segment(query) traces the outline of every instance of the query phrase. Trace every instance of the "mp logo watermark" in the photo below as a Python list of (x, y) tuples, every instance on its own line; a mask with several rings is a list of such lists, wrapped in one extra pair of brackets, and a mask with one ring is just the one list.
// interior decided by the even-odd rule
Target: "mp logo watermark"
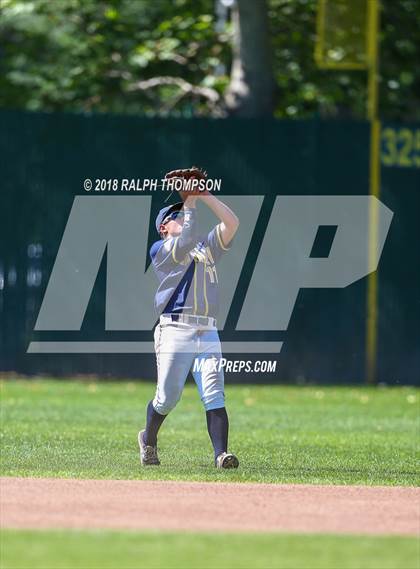
[[(221, 259), (217, 266), (217, 278), (219, 283), (220, 307), (217, 317), (217, 328), (223, 330), (235, 294), (242, 294), (240, 315), (236, 323), (236, 331), (287, 331), (299, 290), (305, 288), (344, 288), (377, 269), (393, 214), (385, 205), (373, 196), (277, 196), (266, 227), (257, 229), (264, 233), (256, 264), (250, 269), (248, 286), (238, 291), (238, 282), (247, 259), (264, 196), (222, 196), (239, 218), (240, 226), (231, 249)], [(151, 331), (157, 318), (153, 303), (158, 282), (150, 264), (145, 271), (152, 198), (148, 196), (106, 196), (91, 195), (75, 197), (35, 326), (35, 332), (80, 331), (102, 259), (106, 255), (105, 331)], [(28, 353), (148, 353), (154, 351), (153, 342), (117, 341), (40, 341), (29, 343)], [(241, 341), (223, 342), (224, 352), (275, 353), (281, 351), (282, 341)], [(328, 256), (323, 258), (312, 257), (311, 253), (319, 228), (324, 226), (336, 228)], [(198, 202), (199, 234), (205, 235), (218, 223), (212, 213)], [(373, 247), (369, 221), (374, 217), (377, 221)], [(204, 271), (214, 268), (204, 266)]]

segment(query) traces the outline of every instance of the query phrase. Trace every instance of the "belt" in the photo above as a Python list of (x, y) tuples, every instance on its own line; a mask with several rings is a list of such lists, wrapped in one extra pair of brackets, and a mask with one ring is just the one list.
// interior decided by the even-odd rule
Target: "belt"
[(215, 318), (198, 315), (183, 314), (182, 313), (178, 314), (164, 314), (160, 316), (160, 322), (179, 322), (201, 326), (206, 327), (216, 327), (217, 322)]

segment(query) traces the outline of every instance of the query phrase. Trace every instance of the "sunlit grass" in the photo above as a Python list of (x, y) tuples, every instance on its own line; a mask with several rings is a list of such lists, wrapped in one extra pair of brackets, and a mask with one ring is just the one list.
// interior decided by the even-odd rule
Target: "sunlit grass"
[(181, 402), (164, 423), (159, 442), (162, 467), (140, 468), (138, 459), (137, 432), (144, 424), (145, 406), (153, 395), (154, 387), (151, 383), (48, 380), (10, 380), (2, 382), (1, 435), (1, 475), (129, 479), (209, 480), (349, 484), (417, 485), (420, 479), (416, 461), (419, 414), (418, 392), (413, 388), (313, 387), (266, 386), (227, 386), (226, 393), (231, 428), (230, 449), (240, 457), (241, 465), (238, 471), (216, 471), (213, 466), (211, 445), (206, 431), (205, 416), (194, 385), (187, 385)]

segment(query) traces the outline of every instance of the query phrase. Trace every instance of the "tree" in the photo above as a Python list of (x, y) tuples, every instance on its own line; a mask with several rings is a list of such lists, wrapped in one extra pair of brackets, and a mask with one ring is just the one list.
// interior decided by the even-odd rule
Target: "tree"
[(272, 115), (274, 110), (274, 91), (275, 85), (272, 70), (270, 37), (269, 33), (266, 0), (257, 1), (253, 0), (239, 0), (233, 11), (233, 59), (231, 73), (231, 80), (226, 92), (225, 98), (226, 106), (230, 114), (245, 117), (254, 117), (264, 115)]
[[(273, 114), (278, 117), (347, 116), (365, 118), (366, 72), (331, 72), (318, 69), (314, 61), (315, 22), (318, 0), (238, 0), (238, 8), (232, 10), (232, 17), (222, 29), (217, 28), (214, 0), (16, 0), (2, 0), (0, 24), (0, 107), (32, 110), (129, 113), (165, 116), (256, 116)], [(416, 0), (382, 0), (380, 113), (383, 118), (420, 120), (420, 2)]]
[(2, 0), (2, 17), (0, 21), (0, 41), (3, 48), (3, 56), (0, 60), (0, 106), (8, 108), (23, 108), (33, 110), (91, 111), (151, 114), (209, 114), (227, 83), (227, 76), (217, 76), (215, 70), (220, 62), (229, 60), (229, 38), (226, 32), (216, 33), (214, 29), (213, 0), (176, 0), (172, 2), (141, 0), (32, 0)]

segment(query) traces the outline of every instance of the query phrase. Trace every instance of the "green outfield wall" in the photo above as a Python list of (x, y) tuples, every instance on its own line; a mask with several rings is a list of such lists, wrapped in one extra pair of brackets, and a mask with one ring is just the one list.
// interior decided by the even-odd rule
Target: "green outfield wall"
[[(276, 195), (366, 195), (369, 191), (369, 126), (368, 122), (309, 120), (302, 121), (264, 120), (153, 119), (103, 115), (45, 114), (1, 111), (0, 116), (0, 171), (1, 221), (0, 232), (0, 372), (14, 371), (27, 374), (46, 373), (62, 375), (88, 373), (109, 377), (155, 378), (154, 355), (130, 354), (38, 355), (26, 353), (29, 342), (37, 339), (126, 340), (152, 340), (149, 332), (104, 332), (104, 307), (106, 260), (104, 256), (91, 300), (80, 332), (33, 332), (34, 326), (74, 197), (85, 194), (83, 183), (84, 178), (161, 178), (168, 169), (198, 164), (223, 181), (222, 193), (234, 195), (264, 195), (263, 206), (227, 324), (221, 335), (223, 340), (259, 339), (284, 341), (281, 354), (264, 356), (277, 359), (277, 374), (256, 375), (230, 374), (229, 381), (251, 381), (361, 383), (365, 381), (366, 277), (343, 289), (306, 289), (300, 291), (288, 329), (279, 333), (264, 331), (251, 334), (235, 331), (243, 297)], [(391, 384), (420, 384), (420, 124), (382, 124), (381, 200), (395, 213), (378, 268), (378, 323), (377, 380)], [(153, 196), (152, 211), (157, 212), (165, 196), (156, 192)], [(154, 225), (151, 219), (149, 241), (154, 241)]]

